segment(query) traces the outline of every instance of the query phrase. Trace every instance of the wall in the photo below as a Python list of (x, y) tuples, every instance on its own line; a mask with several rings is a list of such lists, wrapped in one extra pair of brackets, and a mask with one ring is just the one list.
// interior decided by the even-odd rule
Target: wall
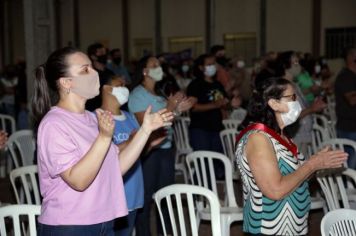
[(104, 43), (107, 47), (111, 48), (122, 47), (122, 38), (121, 31), (122, 33), (121, 14), (121, 1), (115, 0), (100, 0), (100, 5), (97, 0), (79, 0), (79, 6), (80, 42), (80, 48), (86, 51), (87, 47), (91, 44), (95, 42), (99, 42)]
[[(312, 43), (312, 0), (267, 0), (267, 12), (266, 47), (267, 51), (281, 51), (291, 49), (299, 51), (310, 52)], [(79, 0), (80, 46), (85, 51), (88, 45), (96, 41), (103, 41), (109, 48), (122, 47), (122, 27), (121, 0)], [(205, 0), (161, 0), (162, 6), (162, 47), (164, 51), (168, 49), (168, 37), (205, 36)], [(223, 33), (256, 32), (259, 38), (259, 0), (215, 0), (216, 9), (215, 16), (215, 32), (214, 37), (215, 43), (223, 43)], [(356, 0), (322, 0), (321, 39), (320, 45), (322, 55), (324, 51), (324, 28), (339, 27), (356, 26)], [(133, 40), (139, 38), (150, 38), (154, 40), (154, 0), (129, 0), (129, 31), (130, 51), (133, 52)], [(13, 59), (24, 55), (24, 30), (22, 0), (10, 0), (12, 7), (11, 14), (12, 38), (13, 46), (11, 50)], [(72, 0), (60, 0), (61, 6), (62, 31), (61, 46), (67, 45), (74, 37)]]
[(324, 54), (325, 52), (325, 28), (342, 27), (356, 27), (356, 13), (355, 15), (356, 7), (356, 0), (337, 0), (339, 1), (331, 0), (322, 0), (322, 13), (321, 26), (322, 30), (321, 35), (321, 53)]
[(312, 0), (290, 0), (286, 1), (282, 0), (267, 0), (267, 8), (266, 51), (283, 51), (292, 49), (296, 51), (311, 52), (312, 32)]

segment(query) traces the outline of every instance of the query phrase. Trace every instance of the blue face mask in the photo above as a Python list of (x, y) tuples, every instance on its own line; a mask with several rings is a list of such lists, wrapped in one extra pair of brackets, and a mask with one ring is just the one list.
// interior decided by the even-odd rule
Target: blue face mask
[(216, 73), (217, 69), (215, 65), (207, 65), (209, 66), (205, 66), (205, 68), (204, 72), (205, 76), (209, 77), (213, 77)]

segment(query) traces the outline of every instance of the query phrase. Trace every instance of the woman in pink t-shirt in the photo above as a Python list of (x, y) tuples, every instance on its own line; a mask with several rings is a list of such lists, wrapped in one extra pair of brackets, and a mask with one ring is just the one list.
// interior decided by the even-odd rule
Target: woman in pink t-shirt
[(150, 107), (146, 111), (143, 124), (127, 147), (119, 155), (119, 150), (112, 142), (114, 123), (112, 115), (109, 111), (97, 110), (96, 115), (85, 110), (85, 101), (99, 95), (99, 75), (92, 67), (89, 58), (83, 53), (75, 49), (67, 47), (56, 51), (51, 54), (45, 64), (38, 67), (36, 71), (35, 90), (32, 105), (37, 136), (37, 155), (41, 193), (43, 198), (41, 214), (39, 218), (38, 235), (114, 235), (114, 219), (128, 214), (122, 179), (122, 175), (134, 164), (145, 145), (152, 131), (163, 126), (169, 125), (174, 115), (164, 109), (152, 114)]

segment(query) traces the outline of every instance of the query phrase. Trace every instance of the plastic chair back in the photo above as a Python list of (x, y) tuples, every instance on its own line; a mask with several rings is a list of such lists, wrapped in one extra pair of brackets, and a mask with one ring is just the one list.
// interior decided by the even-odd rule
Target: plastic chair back
[[(211, 214), (211, 220), (212, 236), (221, 236), (220, 215), (220, 208), (219, 201), (216, 195), (211, 191), (202, 187), (182, 184), (175, 184), (162, 188), (155, 193), (154, 197), (159, 213), (163, 228), (164, 235), (166, 236), (167, 234), (165, 226), (165, 222), (169, 220), (169, 221), (172, 226), (173, 235), (176, 236), (180, 235), (184, 236), (189, 235), (198, 236), (197, 206), (196, 199), (202, 197), (207, 204)], [(169, 219), (164, 219), (162, 212), (162, 206), (161, 208), (162, 201), (165, 201), (167, 205), (169, 214)], [(182, 199), (186, 199), (189, 219), (189, 223), (186, 222), (183, 207), (183, 203)], [(186, 230), (190, 225), (190, 231)]]
[(235, 180), (235, 178), (239, 173), (237, 167), (237, 165), (234, 150), (235, 152), (235, 146), (236, 136), (237, 136), (239, 132), (235, 129), (225, 129), (220, 132), (220, 139), (222, 143), (224, 154), (229, 158), (231, 163), (234, 176), (233, 176)]
[(9, 137), (7, 144), (10, 154), (14, 163), (16, 169), (17, 168), (22, 166), (33, 165), (34, 163), (34, 158), (36, 146), (32, 130), (22, 130), (14, 133)]
[(12, 116), (4, 114), (0, 114), (0, 130), (4, 130), (7, 131), (9, 135), (10, 135), (15, 132), (16, 132), (16, 124), (15, 120)]
[(231, 163), (229, 158), (224, 155), (220, 153), (209, 151), (196, 151), (187, 155), (186, 160), (191, 180), (193, 184), (199, 186), (207, 188), (211, 190), (219, 197), (218, 191), (216, 174), (214, 168), (214, 161), (215, 163), (219, 162), (223, 164), (225, 176), (224, 180), (222, 180), (225, 188), (224, 205), (222, 206), (231, 207), (237, 207), (236, 199), (234, 193), (233, 183), (232, 176), (232, 168)]
[(328, 212), (322, 219), (321, 224), (321, 235), (324, 236), (328, 236), (330, 235), (335, 236), (340, 235), (356, 236), (356, 210), (346, 209), (339, 209)]
[[(36, 224), (36, 216), (40, 215), (41, 211), (41, 205), (7, 205), (9, 206), (0, 207), (0, 235), (4, 236), (11, 235), (19, 236), (24, 235), (35, 236), (37, 235)], [(9, 226), (10, 219), (12, 222), (12, 226), (10, 230), (5, 226)], [(7, 223), (5, 225), (5, 219)]]
[[(39, 205), (41, 204), (40, 191), (38, 181), (38, 170), (36, 165), (27, 166), (18, 168), (11, 171), (10, 175), (10, 179), (15, 195), (18, 204), (32, 204)], [(23, 192), (25, 195), (25, 199), (23, 199)]]

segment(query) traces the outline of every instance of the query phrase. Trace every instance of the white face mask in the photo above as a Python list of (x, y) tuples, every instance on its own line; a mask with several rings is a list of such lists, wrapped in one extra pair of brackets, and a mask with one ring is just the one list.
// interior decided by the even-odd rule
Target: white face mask
[(245, 66), (245, 62), (242, 60), (238, 60), (237, 63), (237, 68), (244, 68)]
[(152, 78), (153, 80), (157, 82), (162, 80), (163, 76), (163, 71), (161, 67), (158, 67), (154, 68), (153, 69), (151, 68), (149, 69), (148, 76)]
[(205, 68), (204, 72), (205, 76), (212, 77), (216, 74), (216, 71), (217, 69), (215, 65), (208, 65), (210, 66), (205, 66)]
[(302, 110), (302, 108), (299, 102), (297, 101), (289, 101), (291, 102), (287, 102), (287, 104), (289, 111), (281, 114), (281, 118), (285, 126), (287, 126), (295, 122), (298, 118)]
[(182, 71), (185, 73), (189, 71), (189, 65), (182, 65)]
[(115, 96), (120, 105), (125, 105), (123, 104), (127, 103), (129, 96), (129, 92), (128, 88), (124, 87), (113, 87), (112, 91), (112, 95)]
[(321, 66), (319, 65), (315, 65), (315, 68), (314, 69), (316, 74), (319, 74), (321, 71)]

